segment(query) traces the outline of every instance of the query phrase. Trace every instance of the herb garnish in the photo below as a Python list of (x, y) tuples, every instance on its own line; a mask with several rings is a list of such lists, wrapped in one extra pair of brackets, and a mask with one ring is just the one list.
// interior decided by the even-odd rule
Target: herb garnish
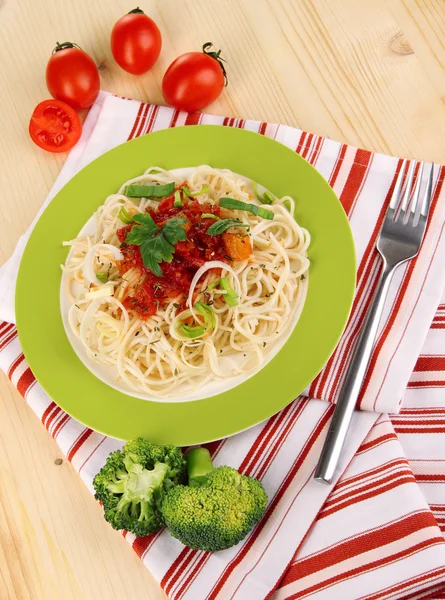
[(126, 236), (126, 243), (140, 246), (140, 250), (144, 265), (148, 269), (155, 275), (159, 277), (163, 276), (159, 263), (164, 261), (169, 263), (172, 262), (175, 244), (179, 241), (184, 241), (188, 240), (185, 229), (181, 226), (187, 222), (187, 219), (175, 217), (170, 219), (160, 228), (148, 213), (142, 213), (134, 216), (133, 220), (137, 223)]
[(207, 230), (206, 233), (207, 235), (214, 236), (220, 235), (228, 229), (232, 227), (244, 227), (248, 229), (250, 228), (248, 224), (243, 223), (238, 219), (227, 218), (225, 219), (221, 219), (212, 224)]

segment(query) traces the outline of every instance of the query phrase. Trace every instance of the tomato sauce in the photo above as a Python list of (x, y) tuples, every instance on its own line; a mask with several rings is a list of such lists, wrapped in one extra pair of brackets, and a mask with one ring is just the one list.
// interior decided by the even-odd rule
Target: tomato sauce
[(229, 263), (232, 259), (228, 254), (221, 235), (213, 236), (207, 235), (206, 231), (216, 221), (211, 218), (201, 218), (204, 213), (220, 216), (220, 207), (206, 203), (200, 204), (197, 200), (187, 197), (182, 193), (182, 207), (174, 207), (174, 194), (162, 200), (156, 209), (147, 211), (159, 227), (172, 217), (183, 217), (188, 221), (184, 226), (189, 241), (179, 242), (175, 245), (175, 252), (171, 263), (161, 262), (160, 266), (164, 277), (157, 277), (144, 266), (139, 246), (126, 244), (124, 239), (135, 224), (130, 224), (117, 230), (116, 234), (121, 244), (120, 248), (124, 257), (119, 266), (121, 274), (135, 267), (141, 274), (141, 281), (132, 291), (123, 303), (127, 308), (136, 312), (140, 318), (145, 319), (155, 314), (159, 308), (163, 308), (171, 299), (179, 296), (177, 309), (184, 310), (191, 282), (195, 273), (205, 262), (217, 260)]

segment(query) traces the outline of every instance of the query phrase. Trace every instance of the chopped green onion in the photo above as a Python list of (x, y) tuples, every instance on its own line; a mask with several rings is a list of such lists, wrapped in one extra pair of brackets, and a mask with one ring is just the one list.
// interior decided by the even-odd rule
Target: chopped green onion
[(108, 273), (106, 272), (98, 272), (97, 274), (96, 272), (96, 277), (100, 282), (105, 283), (108, 281)]
[(266, 209), (257, 206), (253, 204), (246, 203), (235, 199), (229, 198), (221, 198), (219, 201), (219, 206), (227, 209), (248, 211), (257, 216), (270, 220), (274, 220), (274, 213)]
[(253, 182), (254, 193), (257, 199), (263, 204), (273, 204), (275, 200), (274, 196), (269, 192), (267, 191), (266, 190), (262, 196), (258, 190), (258, 184), (255, 182)]
[(274, 219), (274, 214), (273, 212), (268, 210), (261, 207), (259, 207), (258, 210), (257, 215), (265, 219), (272, 220)]
[(209, 191), (209, 187), (210, 186), (206, 185), (199, 190), (195, 192), (191, 193), (187, 187), (187, 194), (188, 196), (195, 197), (208, 192)]
[(221, 280), (219, 279), (209, 284), (206, 289), (209, 290), (213, 289), (218, 285), (219, 285)]
[(187, 337), (191, 339), (202, 336), (205, 332), (206, 331), (204, 326), (190, 326), (183, 324), (180, 327), (180, 328), (183, 334)]
[(201, 314), (204, 320), (204, 325), (192, 326), (184, 324), (180, 324), (180, 329), (185, 336), (192, 339), (201, 336), (205, 333), (211, 330), (215, 327), (215, 317), (213, 309), (209, 306), (201, 302), (197, 302), (194, 306), (194, 309)]
[(224, 300), (229, 306), (233, 307), (238, 305), (238, 295), (235, 291), (231, 286), (227, 278), (223, 277), (220, 281), (220, 286), (222, 290), (226, 291), (226, 294), (224, 294)]
[(169, 182), (169, 183), (158, 185), (140, 185), (132, 184), (125, 187), (124, 194), (128, 197), (143, 198), (154, 197), (158, 198), (165, 197), (170, 195), (174, 192), (175, 186), (175, 182)]
[(182, 206), (182, 203), (179, 190), (176, 190), (174, 194), (174, 204), (173, 204), (175, 208), (178, 208)]
[(282, 203), (289, 212), (291, 212), (291, 204), (289, 200), (284, 200)]
[(202, 213), (201, 216), (201, 218), (210, 218), (216, 220), (220, 220), (220, 217), (211, 213)]
[(263, 204), (269, 204), (269, 205), (274, 203), (275, 199), (271, 193), (267, 191), (266, 191), (263, 196)]
[(201, 302), (196, 302), (193, 308), (198, 311), (202, 315), (204, 319), (204, 324), (207, 330), (212, 330), (215, 326), (215, 317), (213, 309), (208, 305)]
[(229, 219), (221, 219), (212, 224), (207, 230), (205, 234), (212, 236), (220, 235), (228, 229), (232, 227), (244, 227), (249, 229), (250, 227), (249, 225), (241, 222), (240, 220), (228, 218)]
[(219, 285), (221, 289), (227, 292), (223, 295), (224, 299), (228, 305), (233, 307), (238, 305), (238, 295), (234, 289), (231, 286), (227, 278), (224, 277), (209, 284), (206, 289), (209, 290), (213, 289)]
[(133, 218), (126, 210), (122, 205), (118, 214), (118, 218), (125, 224), (129, 224), (133, 222)]

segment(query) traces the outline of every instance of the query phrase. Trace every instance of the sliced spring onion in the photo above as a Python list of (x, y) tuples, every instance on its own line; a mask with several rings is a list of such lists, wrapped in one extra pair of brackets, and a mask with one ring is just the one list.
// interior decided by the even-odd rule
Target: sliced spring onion
[(123, 206), (122, 206), (119, 212), (118, 217), (124, 224), (129, 224), (133, 222), (133, 218), (126, 210)]
[(95, 271), (95, 267), (99, 261), (97, 261), (97, 255), (100, 253), (104, 253), (109, 261), (108, 256), (112, 257), (113, 262), (118, 260), (122, 260), (123, 258), (122, 252), (116, 246), (109, 244), (103, 244), (99, 243), (92, 246), (85, 257), (83, 268), (83, 274), (87, 282), (94, 284), (103, 283), (97, 277)]
[(213, 309), (208, 305), (201, 302), (196, 302), (193, 308), (202, 315), (204, 319), (204, 324), (207, 331), (213, 329), (215, 326), (215, 315)]
[(175, 208), (178, 208), (182, 206), (182, 202), (179, 190), (176, 190), (174, 194), (174, 202), (173, 204)]
[(219, 285), (221, 280), (219, 279), (211, 283), (207, 286), (207, 290), (211, 290), (215, 288), (215, 287)]
[(230, 284), (227, 278), (223, 277), (220, 281), (220, 286), (222, 290), (226, 291), (224, 298), (225, 301), (229, 306), (233, 307), (238, 305), (238, 294), (233, 289)]
[(216, 220), (220, 220), (220, 217), (211, 213), (202, 213), (201, 216), (202, 220), (204, 218), (210, 218)]
[(282, 203), (289, 212), (291, 212), (291, 204), (289, 200), (284, 200)]
[(231, 198), (221, 198), (219, 201), (219, 206), (227, 209), (247, 211), (257, 216), (270, 220), (274, 220), (274, 213), (266, 209), (257, 206), (253, 204), (247, 203)]
[(93, 299), (112, 296), (114, 292), (114, 287), (110, 285), (111, 286), (106, 286), (100, 287), (94, 290), (90, 291), (85, 294), (85, 298), (88, 299)]
[(199, 190), (195, 192), (191, 193), (187, 187), (187, 194), (188, 196), (195, 197), (208, 192), (209, 191), (209, 187), (210, 186), (206, 185)]
[(245, 227), (249, 229), (250, 227), (249, 225), (241, 222), (240, 220), (228, 218), (229, 219), (221, 219), (212, 224), (207, 230), (205, 234), (212, 236), (220, 235), (228, 229), (232, 227)]
[(183, 334), (187, 337), (191, 339), (202, 336), (205, 332), (206, 330), (204, 326), (190, 326), (183, 324), (180, 327), (180, 328)]
[(187, 305), (189, 308), (192, 316), (196, 319), (196, 314), (193, 308), (193, 296), (198, 282), (205, 273), (210, 270), (218, 268), (228, 272), (232, 274), (236, 288), (241, 294), (241, 287), (239, 282), (238, 277), (233, 268), (226, 263), (217, 260), (207, 262), (202, 265), (195, 274), (190, 285), (189, 292), (187, 300)]
[(165, 197), (170, 195), (174, 192), (175, 186), (175, 182), (169, 182), (169, 183), (157, 185), (142, 185), (132, 184), (125, 187), (124, 194), (128, 197), (143, 198), (154, 197), (158, 198)]
[(271, 193), (267, 191), (263, 194), (263, 198), (262, 201), (264, 204), (268, 204), (270, 205), (274, 203), (275, 199)]
[(100, 282), (105, 283), (108, 281), (108, 273), (104, 271), (100, 272), (98, 272), (96, 273), (96, 277)]
[(269, 205), (274, 203), (275, 199), (271, 193), (267, 191), (265, 191), (263, 195), (258, 191), (258, 184), (255, 182), (253, 182), (254, 193), (257, 199), (263, 204), (269, 204)]

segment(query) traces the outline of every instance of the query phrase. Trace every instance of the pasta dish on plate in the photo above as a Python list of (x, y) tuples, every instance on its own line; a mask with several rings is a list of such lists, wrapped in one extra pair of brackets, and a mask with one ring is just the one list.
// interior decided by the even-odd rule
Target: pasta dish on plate
[(69, 329), (82, 346), (90, 360), (107, 368), (115, 380), (135, 391), (156, 398), (174, 398), (197, 390), (210, 382), (253, 373), (265, 364), (290, 333), (302, 309), (307, 290), (309, 261), (306, 255), (311, 236), (294, 220), (294, 200), (288, 196), (277, 198), (254, 182), (226, 169), (217, 169), (204, 165), (193, 169), (170, 171), (152, 166), (142, 175), (124, 183), (118, 193), (108, 197), (76, 239), (63, 243), (71, 248), (63, 268), (62, 291), (68, 302), (67, 318)]

